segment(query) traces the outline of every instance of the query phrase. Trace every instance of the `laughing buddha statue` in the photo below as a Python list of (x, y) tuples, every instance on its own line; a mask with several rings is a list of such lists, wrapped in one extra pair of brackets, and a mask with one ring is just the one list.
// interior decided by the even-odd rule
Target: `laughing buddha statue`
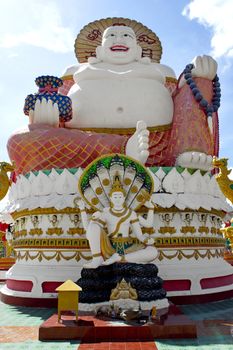
[[(10, 156), (16, 163), (16, 172), (25, 173), (32, 170), (59, 168), (85, 167), (92, 161), (103, 154), (116, 153), (121, 153), (134, 158), (147, 166), (173, 166), (177, 165), (207, 170), (211, 167), (212, 157), (218, 153), (218, 127), (217, 114), (214, 110), (210, 119), (199, 105), (182, 73), (178, 83), (174, 72), (170, 67), (153, 61), (148, 57), (143, 57), (142, 48), (133, 29), (129, 26), (123, 25), (114, 25), (106, 28), (102, 34), (102, 44), (96, 47), (95, 57), (89, 57), (88, 61), (68, 68), (65, 75), (71, 75), (73, 82), (68, 94), (72, 101), (73, 114), (71, 120), (59, 126), (58, 105), (49, 103), (45, 100), (36, 104), (35, 109), (30, 111), (30, 123), (28, 129), (14, 134), (8, 142), (8, 149)], [(213, 80), (216, 76), (217, 64), (210, 56), (197, 56), (190, 67), (190, 76), (210, 105), (213, 93)], [(47, 158), (40, 157), (46, 148)], [(27, 156), (28, 162), (23, 161)]]

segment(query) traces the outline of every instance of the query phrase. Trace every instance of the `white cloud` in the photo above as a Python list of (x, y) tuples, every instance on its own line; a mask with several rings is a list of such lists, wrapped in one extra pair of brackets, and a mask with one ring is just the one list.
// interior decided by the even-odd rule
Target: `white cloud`
[(10, 0), (9, 7), (3, 12), (7, 12), (12, 26), (8, 27), (8, 32), (1, 33), (0, 43), (0, 47), (11, 48), (24, 44), (44, 48), (56, 52), (68, 52), (73, 50), (74, 40), (74, 36), (70, 28), (64, 26), (62, 22), (61, 14), (58, 7), (54, 1), (43, 1), (39, 0), (33, 1), (22, 0), (18, 2), (14, 2), (14, 11), (12, 11), (12, 3)]
[(182, 14), (187, 17), (191, 20), (195, 19), (201, 24), (212, 29), (213, 35), (211, 41), (212, 52), (211, 53), (214, 57), (218, 58), (224, 56), (224, 57), (233, 58), (233, 36), (232, 32), (233, 14), (233, 0), (192, 0), (184, 9)]

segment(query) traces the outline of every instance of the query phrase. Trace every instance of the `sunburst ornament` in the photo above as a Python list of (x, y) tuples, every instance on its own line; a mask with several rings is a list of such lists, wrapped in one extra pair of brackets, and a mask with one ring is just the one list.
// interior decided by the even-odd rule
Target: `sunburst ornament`
[(125, 199), (126, 206), (134, 210), (138, 209), (148, 200), (149, 200), (153, 192), (154, 187), (154, 183), (150, 173), (141, 163), (131, 158), (121, 154), (109, 154), (96, 159), (84, 169), (78, 184), (79, 192), (81, 196), (89, 206), (96, 210), (101, 210), (105, 207), (110, 207), (110, 196), (114, 186), (121, 189), (122, 192), (124, 192), (126, 200)]
[(115, 17), (111, 18), (101, 19), (90, 23), (83, 28), (78, 35), (75, 41), (75, 53), (78, 60), (81, 63), (87, 62), (89, 57), (95, 57), (96, 55), (95, 51), (97, 46), (101, 45), (102, 37), (104, 30), (109, 27), (119, 25), (131, 27), (134, 31), (136, 36), (138, 45), (142, 46), (142, 57), (149, 57), (153, 63), (154, 62), (159, 63), (161, 58), (162, 52), (162, 48), (161, 43), (157, 35), (152, 31), (141, 23), (136, 21), (125, 18), (119, 17)]

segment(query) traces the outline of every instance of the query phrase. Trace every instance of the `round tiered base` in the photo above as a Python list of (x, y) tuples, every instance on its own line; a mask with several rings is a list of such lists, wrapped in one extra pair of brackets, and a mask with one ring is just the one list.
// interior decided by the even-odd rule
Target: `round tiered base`
[[(220, 192), (214, 177), (207, 173), (203, 174), (198, 170), (194, 171), (178, 168), (160, 168), (150, 168), (154, 181), (156, 191), (153, 195), (153, 200), (157, 205), (154, 215), (154, 232), (144, 229), (144, 233), (154, 238), (156, 247), (158, 251), (158, 257), (153, 263), (159, 268), (159, 274), (164, 281), (163, 287), (167, 292), (167, 298), (179, 298), (181, 303), (196, 302), (225, 298), (233, 295), (233, 268), (223, 258), (225, 242), (220, 230), (224, 213), (230, 209)], [(42, 171), (19, 177), (16, 183), (11, 187), (10, 204), (6, 211), (11, 212), (15, 223), (14, 247), (16, 262), (12, 268), (8, 271), (6, 284), (1, 291), (5, 302), (21, 305), (36, 305), (39, 301), (56, 300), (57, 296), (55, 289), (63, 282), (68, 279), (75, 281), (79, 278), (83, 267), (91, 258), (91, 252), (81, 223), (79, 210), (74, 207), (74, 198), (78, 196), (77, 189), (77, 183), (81, 173), (81, 169), (74, 169), (56, 170)], [(142, 208), (138, 215), (145, 215), (147, 210)]]

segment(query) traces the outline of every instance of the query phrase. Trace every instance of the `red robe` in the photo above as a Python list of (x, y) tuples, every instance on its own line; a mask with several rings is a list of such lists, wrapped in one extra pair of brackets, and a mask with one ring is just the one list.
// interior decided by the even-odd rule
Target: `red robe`
[[(33, 124), (27, 129), (11, 136), (8, 142), (8, 152), (11, 160), (15, 160), (17, 173), (26, 173), (33, 170), (41, 170), (55, 168), (61, 168), (85, 167), (96, 158), (109, 153), (125, 153), (125, 147), (128, 140), (132, 134), (112, 134), (82, 131), (77, 129), (59, 128), (54, 128), (47, 125), (37, 124)], [(209, 155), (218, 155), (218, 118), (215, 112), (213, 116), (213, 123), (214, 131), (211, 135), (208, 125), (206, 115), (194, 98), (188, 85), (186, 83), (181, 89), (175, 88), (173, 83), (173, 91), (174, 111), (173, 121), (169, 130), (163, 131), (154, 131), (150, 132), (149, 150), (150, 154), (146, 164), (148, 166), (174, 166), (177, 157), (182, 153), (188, 151), (196, 151), (205, 153)], [(195, 80), (198, 85), (203, 96), (209, 101), (211, 101), (212, 95), (212, 81), (202, 78), (196, 78)], [(60, 90), (61, 93), (67, 93), (67, 91), (73, 83), (73, 80), (66, 80), (63, 87)]]

